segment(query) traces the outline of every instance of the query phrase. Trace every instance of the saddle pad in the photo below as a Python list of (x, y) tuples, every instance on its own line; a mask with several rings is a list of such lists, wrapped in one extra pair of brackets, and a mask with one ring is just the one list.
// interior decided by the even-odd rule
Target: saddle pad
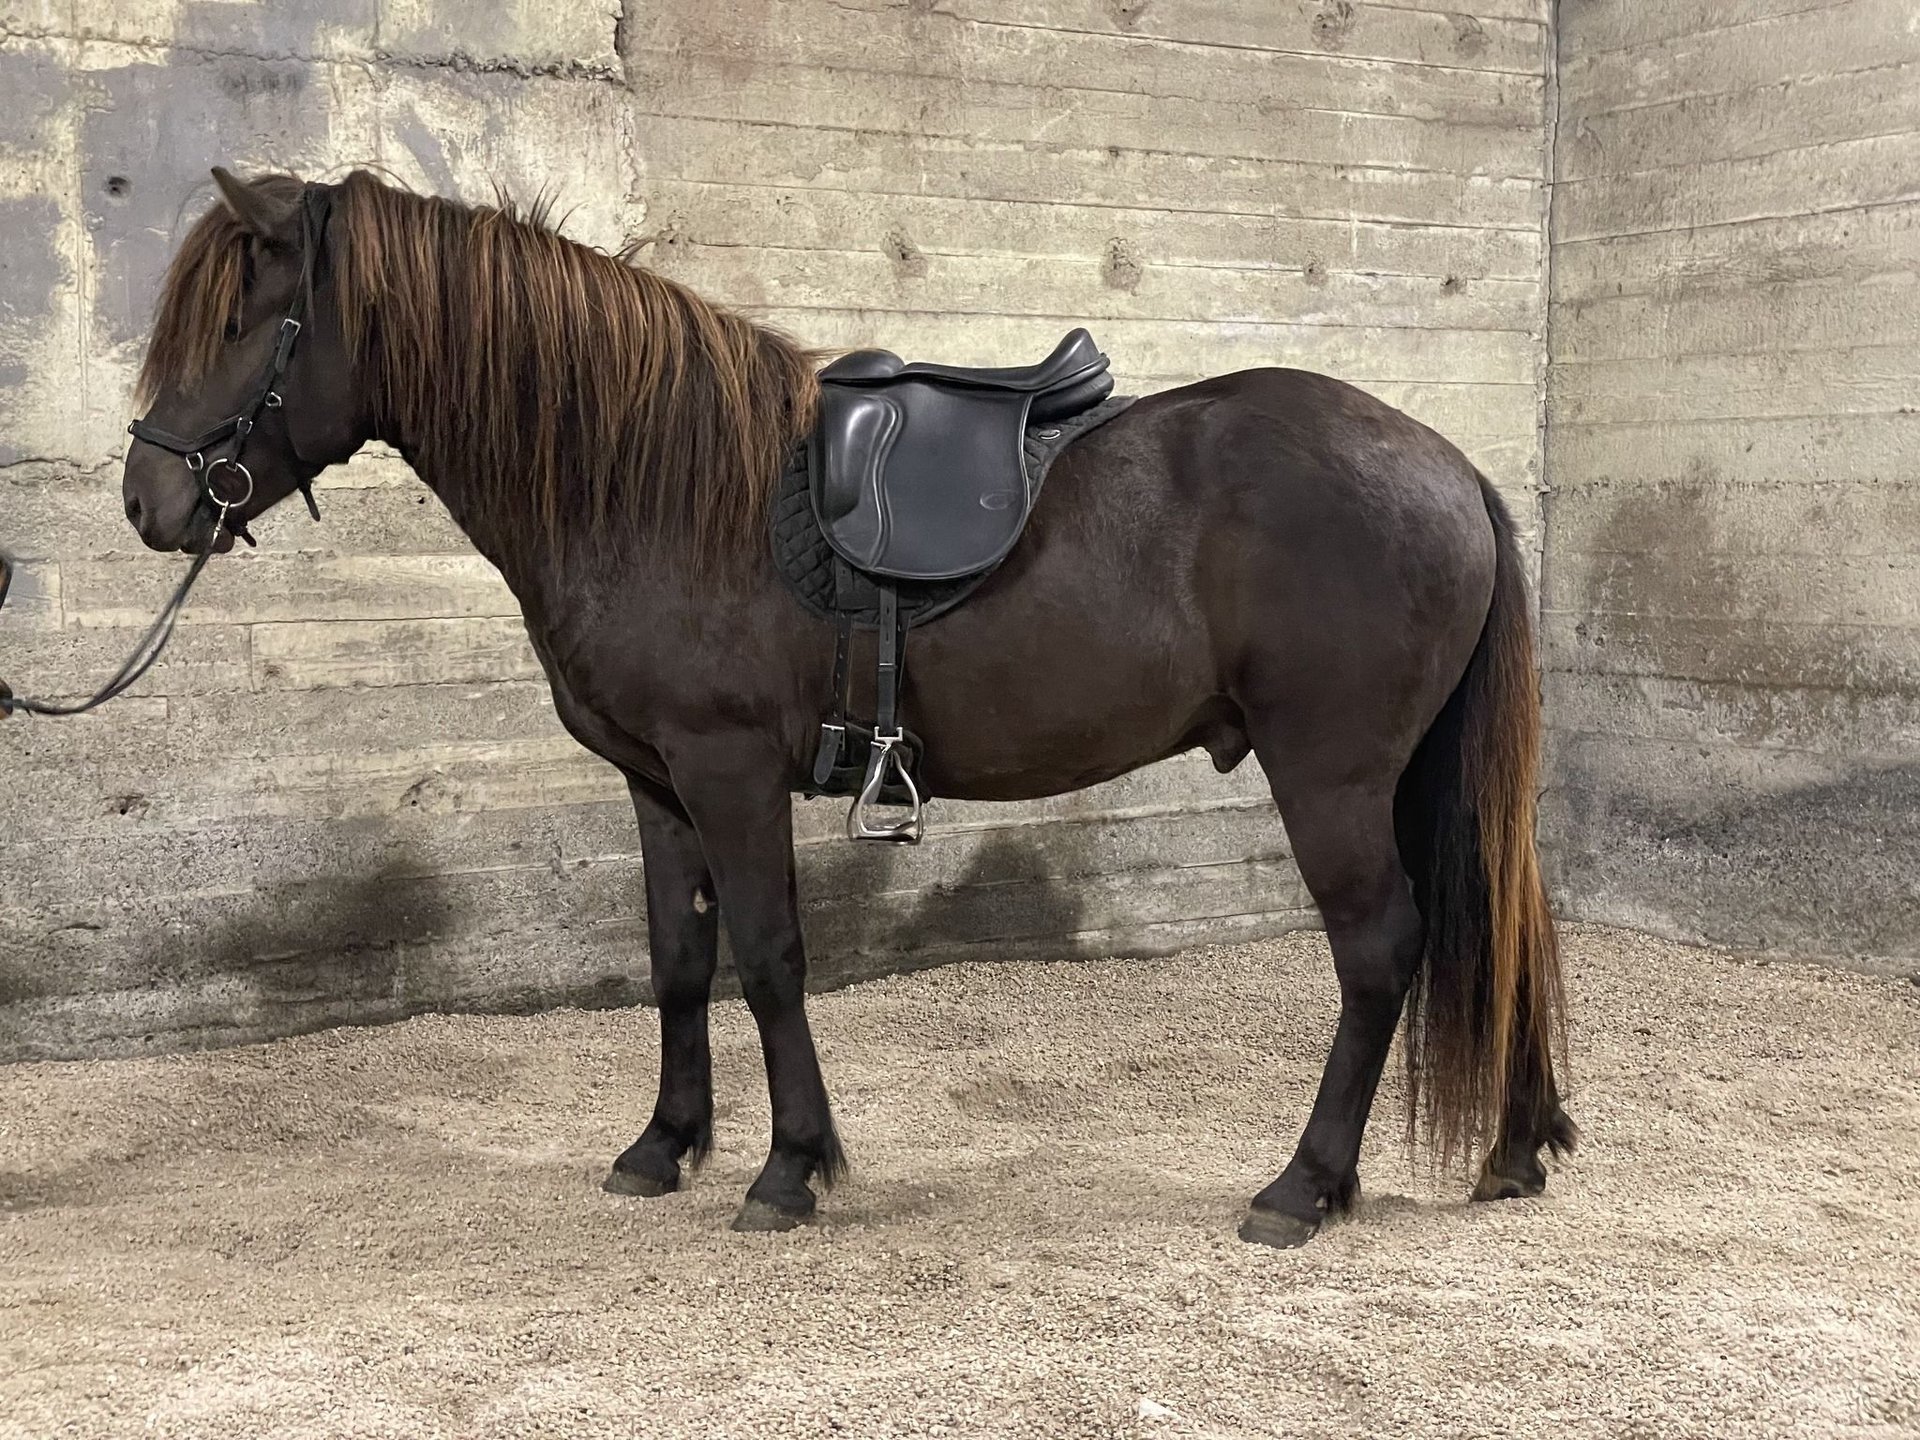
[[(820, 529), (814, 513), (809, 468), (809, 443), (797, 444), (778, 483), (770, 510), (770, 536), (776, 565), (790, 589), (812, 613), (832, 620), (841, 612), (834, 607), (839, 585), (836, 566), (843, 566)], [(1115, 396), (1067, 419), (1028, 426), (1023, 439), (1023, 464), (1036, 505), (1048, 468), (1071, 443), (1127, 409), (1135, 397)], [(932, 619), (959, 604), (997, 569), (995, 565), (978, 573), (944, 581), (895, 583), (903, 625), (911, 627)], [(856, 626), (873, 629), (878, 624), (877, 597), (870, 606), (852, 611)]]

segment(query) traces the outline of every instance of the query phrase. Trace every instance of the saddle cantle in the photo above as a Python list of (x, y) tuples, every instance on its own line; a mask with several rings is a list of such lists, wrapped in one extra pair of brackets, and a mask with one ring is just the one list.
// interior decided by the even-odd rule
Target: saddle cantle
[[(994, 571), (1019, 539), (1052, 461), (1070, 442), (1125, 409), (1131, 398), (1110, 398), (1109, 362), (1085, 329), (1075, 329), (1044, 361), (1032, 366), (976, 369), (907, 361), (883, 349), (852, 352), (821, 370), (818, 422), (783, 474), (772, 512), (772, 541), (780, 571), (806, 605), (837, 624), (833, 714), (824, 723), (808, 794), (854, 794), (847, 830), (851, 838), (916, 843), (921, 835), (920, 743), (899, 724), (899, 682), (906, 631), (956, 606)], [(875, 720), (870, 728), (848, 718), (848, 655), (855, 628), (879, 631)], [(874, 824), (867, 813), (876, 804), (905, 806), (911, 813), (897, 824)]]

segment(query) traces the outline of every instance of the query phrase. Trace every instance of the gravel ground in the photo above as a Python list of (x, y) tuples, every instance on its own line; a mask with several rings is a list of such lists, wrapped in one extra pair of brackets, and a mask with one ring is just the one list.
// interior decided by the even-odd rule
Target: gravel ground
[(436, 1018), (193, 1056), (0, 1070), (0, 1434), (191, 1436), (1409, 1436), (1908, 1436), (1920, 1434), (1920, 987), (1688, 949), (1620, 932), (1568, 932), (1576, 1030), (1571, 1106), (1587, 1142), (1539, 1201), (1468, 1207), (1463, 1180), (1434, 1185), (1400, 1147), (1397, 1081), (1383, 1090), (1358, 1213), (1297, 1252), (1250, 1248), (1233, 1237), (1246, 1200), (1285, 1161), (1330, 1037), (1335, 990), (1318, 935), (1147, 962), (959, 967), (818, 996), (811, 1011), (855, 1171), (812, 1226), (789, 1235), (732, 1235), (726, 1227), (764, 1151), (765, 1091), (749, 1018), (736, 1001), (715, 1012), (721, 1138), (691, 1190), (656, 1202), (606, 1196), (597, 1183), (650, 1104), (657, 1037), (648, 1011)]

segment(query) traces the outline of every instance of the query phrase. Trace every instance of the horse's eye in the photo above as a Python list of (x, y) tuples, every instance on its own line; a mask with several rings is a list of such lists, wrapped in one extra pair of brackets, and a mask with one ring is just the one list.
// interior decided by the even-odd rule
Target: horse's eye
[(229, 342), (236, 340), (239, 336), (241, 328), (238, 317), (228, 319), (224, 328), (224, 339)]

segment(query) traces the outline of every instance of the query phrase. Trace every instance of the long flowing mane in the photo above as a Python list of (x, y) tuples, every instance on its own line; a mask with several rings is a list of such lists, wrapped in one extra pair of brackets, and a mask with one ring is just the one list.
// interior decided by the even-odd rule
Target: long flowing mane
[[(726, 561), (763, 542), (767, 501), (792, 445), (812, 423), (815, 353), (632, 262), (568, 240), (550, 225), (545, 207), (480, 206), (407, 192), (357, 170), (339, 185), (328, 233), (327, 261), (349, 350), (383, 425), (406, 438), (418, 463), (461, 476), (458, 511), (462, 522), (523, 531), (532, 523), (554, 541), (627, 529), (669, 538), (701, 567)], [(168, 271), (141, 379), (142, 392), (191, 383), (216, 363), (225, 326), (240, 306), (247, 234), (225, 206), (217, 206), (190, 231)], [(291, 176), (258, 182), (298, 193)]]

